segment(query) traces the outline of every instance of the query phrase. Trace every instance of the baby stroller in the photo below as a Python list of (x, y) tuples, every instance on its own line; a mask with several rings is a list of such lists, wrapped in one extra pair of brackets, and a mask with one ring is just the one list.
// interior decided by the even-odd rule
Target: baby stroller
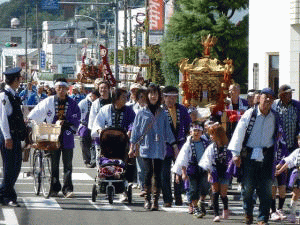
[(128, 184), (128, 182), (126, 179), (126, 171), (128, 155), (129, 145), (129, 139), (126, 133), (126, 131), (120, 128), (106, 128), (101, 132), (100, 137), (100, 149), (98, 153), (97, 160), (97, 175), (95, 179), (96, 183), (93, 185), (92, 194), (92, 201), (95, 202), (98, 194), (106, 194), (108, 198), (109, 203), (113, 204), (114, 195), (119, 194), (125, 192), (128, 198), (128, 203), (131, 204), (132, 200), (132, 186)]

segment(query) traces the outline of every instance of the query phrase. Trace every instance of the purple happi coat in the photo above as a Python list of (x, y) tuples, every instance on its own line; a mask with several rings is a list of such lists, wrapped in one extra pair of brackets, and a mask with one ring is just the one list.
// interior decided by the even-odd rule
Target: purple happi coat
[[(190, 116), (186, 107), (180, 104), (176, 104), (176, 111), (179, 110), (179, 116), (180, 122), (178, 127), (177, 125), (175, 130), (173, 123), (170, 123), (172, 131), (176, 140), (179, 150), (180, 150), (184, 143), (185, 143), (187, 135), (189, 134), (190, 124), (191, 124), (191, 120)], [(166, 158), (170, 158), (174, 157), (174, 151), (171, 145), (169, 144), (167, 144), (166, 153)], [(165, 104), (163, 107), (165, 111), (167, 114), (168, 116), (168, 110)]]
[[(69, 97), (67, 97), (68, 105), (69, 103), (68, 108), (66, 114), (66, 119), (65, 123), (67, 124), (67, 128), (63, 131), (62, 138), (62, 147), (66, 149), (70, 149), (74, 148), (74, 134), (76, 134), (76, 132), (79, 126), (80, 122), (80, 114), (81, 116), (80, 110), (76, 101)], [(57, 115), (55, 115), (52, 122), (53, 124), (56, 123), (57, 119)]]

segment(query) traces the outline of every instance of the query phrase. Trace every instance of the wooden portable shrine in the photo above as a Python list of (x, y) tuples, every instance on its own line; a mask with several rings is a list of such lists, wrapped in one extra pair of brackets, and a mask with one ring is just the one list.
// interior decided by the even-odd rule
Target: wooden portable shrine
[(191, 64), (188, 63), (190, 59), (184, 59), (180, 61), (179, 66), (180, 70), (183, 75), (183, 79), (180, 83), (180, 87), (182, 88), (183, 104), (188, 107), (192, 106), (201, 108), (208, 107), (210, 108), (212, 114), (215, 114), (221, 111), (223, 112), (225, 108), (225, 101), (228, 94), (228, 89), (231, 83), (231, 75), (233, 72), (233, 62), (230, 58), (223, 61), (221, 61), (215, 58), (211, 58), (210, 53), (210, 49), (217, 43), (217, 38), (210, 35), (207, 36), (202, 38), (201, 43), (204, 47), (203, 57), (194, 59)]

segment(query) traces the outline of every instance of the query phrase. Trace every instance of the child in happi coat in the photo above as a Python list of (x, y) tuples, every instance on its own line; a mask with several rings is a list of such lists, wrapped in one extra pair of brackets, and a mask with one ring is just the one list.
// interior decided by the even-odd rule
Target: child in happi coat
[[(206, 213), (204, 201), (209, 189), (209, 184), (207, 180), (207, 172), (201, 169), (198, 164), (208, 144), (204, 139), (202, 139), (203, 126), (200, 122), (196, 121), (191, 124), (190, 133), (185, 143), (181, 149), (179, 154), (172, 169), (172, 171), (176, 173), (176, 182), (179, 182), (180, 175), (188, 187), (187, 194), (189, 205), (189, 213), (194, 215), (197, 218), (202, 218)], [(198, 206), (199, 197), (201, 201), (200, 204), (200, 209)]]
[(228, 141), (225, 130), (218, 122), (208, 128), (208, 132), (210, 135), (212, 142), (206, 149), (200, 161), (199, 166), (208, 172), (208, 180), (211, 184), (213, 198), (213, 202), (215, 217), (213, 220), (215, 222), (220, 222), (219, 209), (219, 205), (218, 200), (220, 194), (224, 206), (223, 211), (223, 218), (227, 220), (229, 216), (228, 203), (227, 192), (230, 179), (230, 175), (228, 174), (227, 169), (229, 162), (232, 157), (231, 152), (227, 149)]
[[(290, 168), (294, 168), (290, 176), (289, 185), (289, 187), (293, 188), (293, 193), (291, 201), (291, 211), (289, 216), (288, 217), (288, 221), (292, 223), (296, 223), (296, 208), (298, 199), (300, 195), (300, 148), (297, 148), (289, 155), (282, 160), (276, 167), (276, 171), (275, 175), (278, 176), (282, 173), (287, 169)], [(298, 141), (298, 147), (300, 147), (300, 132), (297, 137)]]

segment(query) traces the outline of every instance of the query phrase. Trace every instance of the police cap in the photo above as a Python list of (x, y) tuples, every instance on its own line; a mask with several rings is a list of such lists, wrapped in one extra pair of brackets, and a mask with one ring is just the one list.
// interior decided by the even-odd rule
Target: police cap
[(20, 71), (21, 73), (22, 68), (18, 67), (13, 67), (15, 68), (12, 68), (2, 73), (7, 77), (14, 77), (12, 76), (16, 77), (20, 77), (21, 76)]

